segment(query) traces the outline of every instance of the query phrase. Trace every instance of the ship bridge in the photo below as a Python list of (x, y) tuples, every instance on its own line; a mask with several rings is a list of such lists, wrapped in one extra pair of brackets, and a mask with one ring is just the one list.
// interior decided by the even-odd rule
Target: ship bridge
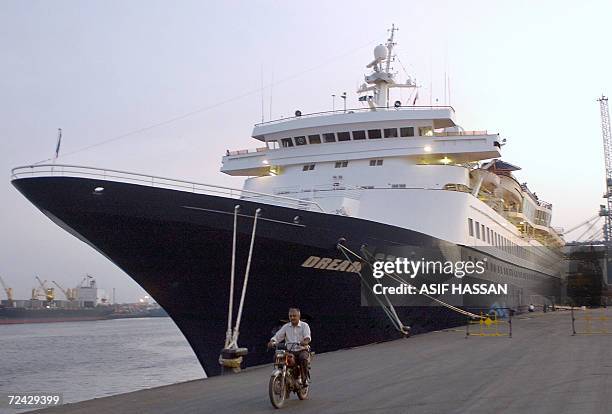
[(458, 164), (499, 157), (501, 145), (498, 134), (491, 134), (486, 131), (465, 131), (454, 122), (454, 108), (449, 106), (437, 107), (427, 106), (372, 110), (348, 110), (344, 112), (318, 113), (273, 121), (256, 125), (252, 137), (264, 142), (265, 146), (250, 150), (228, 151), (223, 158), (221, 171), (230, 175), (241, 176), (256, 176), (279, 175), (286, 166), (302, 164), (396, 157), (404, 159), (410, 164)]
[(308, 132), (316, 132), (322, 128), (334, 133), (339, 133), (346, 131), (358, 130), (362, 124), (383, 123), (390, 127), (395, 125), (396, 127), (407, 122), (424, 127), (441, 128), (455, 127), (455, 110), (450, 106), (410, 106), (406, 107), (398, 106), (392, 109), (386, 108), (363, 109), (364, 108), (322, 112), (302, 115), (300, 111), (296, 111), (296, 116), (256, 124), (252, 133), (252, 137), (261, 141), (268, 142), (290, 136), (308, 135)]

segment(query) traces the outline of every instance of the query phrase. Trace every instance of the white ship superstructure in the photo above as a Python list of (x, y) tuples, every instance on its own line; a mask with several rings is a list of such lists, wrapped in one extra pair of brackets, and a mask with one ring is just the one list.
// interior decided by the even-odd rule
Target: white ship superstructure
[(455, 110), (449, 106), (406, 106), (398, 101), (389, 106), (389, 89), (396, 87), (416, 87), (413, 81), (398, 85), (389, 69), (393, 39), (393, 30), (387, 44), (376, 46), (375, 60), (367, 66), (375, 69), (358, 92), (368, 104), (367, 108), (302, 115), (298, 110), (295, 117), (257, 124), (251, 136), (265, 145), (254, 150), (227, 151), (221, 171), (234, 176), (249, 176), (244, 185), (245, 190), (285, 196), (314, 202), (326, 213), (338, 214), (392, 225), (416, 231), (456, 244), (485, 250), (501, 259), (548, 274), (559, 259), (557, 248), (565, 243), (550, 224), (552, 205), (540, 200), (525, 185), (518, 182), (511, 172), (520, 168), (499, 160), (504, 142), (499, 135), (482, 131), (465, 131), (455, 122)]

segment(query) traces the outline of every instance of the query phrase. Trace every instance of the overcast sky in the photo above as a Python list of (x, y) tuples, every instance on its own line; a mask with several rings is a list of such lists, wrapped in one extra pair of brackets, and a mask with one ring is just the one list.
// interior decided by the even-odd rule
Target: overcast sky
[[(290, 115), (298, 108), (304, 113), (332, 109), (332, 95), (348, 91), (348, 106), (358, 107), (355, 91), (363, 79), (374, 45), (384, 42), (392, 22), (399, 26), (396, 69), (402, 79), (406, 69), (422, 86), (419, 103), (444, 102), (445, 72), (450, 80), (450, 102), (455, 109), (458, 123), (466, 129), (485, 129), (509, 139), (503, 150), (504, 159), (524, 168), (516, 175), (543, 199), (553, 203), (553, 225), (569, 227), (596, 214), (604, 189), (604, 165), (597, 96), (612, 91), (612, 59), (610, 55), (611, 1), (489, 1), (308, 2), (103, 1), (52, 1), (4, 0), (0, 2), (0, 144), (0, 165), (6, 176), (0, 183), (1, 204), (0, 275), (15, 289), (17, 298), (27, 298), (36, 274), (72, 287), (87, 273), (97, 276), (100, 287), (117, 289), (117, 301), (133, 301), (145, 294), (131, 279), (102, 256), (49, 221), (10, 185), (9, 172), (13, 167), (43, 160), (53, 156), (57, 128), (64, 128), (61, 162), (119, 169), (218, 184), (240, 186), (242, 181), (219, 173), (221, 155), (228, 149), (252, 148), (259, 145), (249, 137), (254, 123), (261, 121), (261, 85), (263, 72), (265, 120)], [(80, 149), (196, 111), (194, 115), (85, 150)]]

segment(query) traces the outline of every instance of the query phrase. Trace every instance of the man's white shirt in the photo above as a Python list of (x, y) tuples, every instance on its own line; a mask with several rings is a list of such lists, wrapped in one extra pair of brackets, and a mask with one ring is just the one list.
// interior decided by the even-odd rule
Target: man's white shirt
[(289, 322), (282, 326), (276, 333), (272, 338), (272, 341), (278, 343), (284, 340), (287, 343), (300, 343), (306, 338), (312, 339), (309, 325), (305, 322), (300, 320), (296, 326), (294, 326)]

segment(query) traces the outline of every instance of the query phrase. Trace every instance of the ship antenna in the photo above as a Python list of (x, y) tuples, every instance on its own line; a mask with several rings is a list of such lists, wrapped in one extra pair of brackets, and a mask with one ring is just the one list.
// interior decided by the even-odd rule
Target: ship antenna
[[(389, 96), (389, 89), (397, 87), (416, 88), (416, 83), (409, 78), (405, 84), (400, 84), (396, 83), (394, 76), (391, 72), (391, 62), (393, 58), (393, 48), (396, 44), (394, 40), (395, 31), (400, 30), (393, 25), (391, 26), (389, 39), (388, 37), (386, 44), (380, 44), (374, 48), (374, 60), (367, 65), (366, 67), (374, 71), (365, 77), (365, 82), (357, 91), (358, 94), (367, 93), (359, 98), (360, 101), (367, 101), (372, 111), (380, 108), (388, 108)], [(374, 95), (367, 95), (371, 91)], [(402, 106), (401, 103), (394, 107)]]
[(385, 72), (389, 73), (390, 68), (390, 64), (392, 57), (392, 50), (395, 43), (393, 42), (394, 38), (394, 34), (396, 30), (400, 30), (396, 28), (395, 27), (393, 23), (390, 31), (391, 33), (389, 38), (387, 42), (387, 46), (388, 54), (387, 53)]
[(273, 69), (271, 74), (270, 89), (269, 108), (269, 119), (272, 120), (272, 103), (273, 93), (274, 77), (274, 73)]
[(263, 124), (264, 120), (264, 81), (263, 66), (263, 62), (261, 65), (261, 74), (260, 72), (261, 78), (261, 121)]

